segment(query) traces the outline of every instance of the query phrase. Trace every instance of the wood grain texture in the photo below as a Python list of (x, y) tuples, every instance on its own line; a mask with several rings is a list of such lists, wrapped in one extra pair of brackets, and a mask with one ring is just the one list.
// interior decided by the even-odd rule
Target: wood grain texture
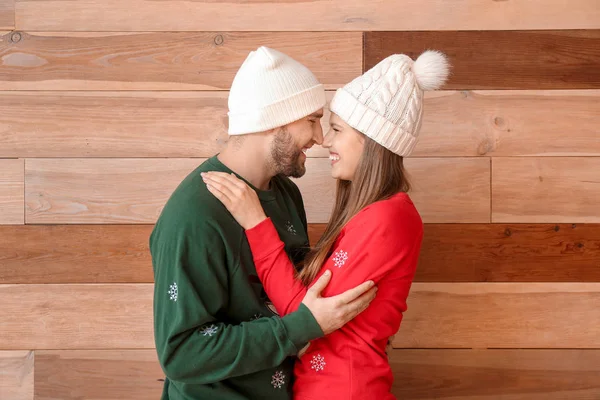
[(426, 282), (600, 282), (600, 225), (596, 224), (448, 224), (426, 224), (424, 236), (415, 281)]
[(0, 318), (3, 322), (3, 333), (0, 337), (0, 349), (121, 349), (154, 348), (152, 319), (153, 284), (142, 284), (78, 285), (71, 285), (0, 285), (0, 296), (3, 300), (3, 305), (0, 309)]
[(15, 25), (15, 0), (0, 0), (0, 30), (7, 29), (14, 29)]
[(303, 177), (294, 181), (298, 186), (301, 192), (309, 223), (323, 223), (328, 222), (334, 202), (336, 186), (336, 180), (331, 177), (331, 168), (329, 159), (307, 159), (306, 164), (306, 175)]
[[(214, 91), (202, 92), (42, 92), (0, 91), (0, 157), (208, 157), (218, 152), (227, 141), (227, 93)], [(600, 90), (548, 91), (444, 91), (427, 93), (424, 120), (418, 143), (411, 157), (482, 156), (580, 156), (600, 155), (600, 145), (597, 139), (597, 128), (600, 124)], [(308, 157), (328, 157), (328, 150), (315, 145), (308, 153)], [(326, 106), (322, 126), (325, 133), (328, 129), (329, 112)], [(577, 119), (577, 128), (573, 129), (572, 118)], [(328, 91), (328, 98), (332, 97), (334, 92)]]
[(34, 400), (34, 355), (32, 351), (24, 351), (0, 351), (0, 398), (8, 400)]
[(493, 222), (517, 222), (524, 223), (547, 222), (555, 223), (566, 222), (589, 223), (600, 222), (600, 216), (598, 212), (600, 205), (600, 158), (592, 157), (552, 157), (548, 158), (493, 158), (492, 187), (493, 196), (492, 215)]
[(191, 172), (205, 160), (201, 159), (28, 159), (26, 163), (26, 221), (31, 224), (46, 223), (154, 223), (160, 214), (162, 208), (179, 183)]
[[(412, 348), (600, 348), (600, 309), (589, 306), (600, 301), (600, 283), (414, 283), (409, 300), (409, 309), (394, 343), (395, 347)], [(36, 349), (149, 349), (153, 347), (152, 310), (153, 284), (133, 284), (85, 285), (71, 284), (67, 285), (0, 285), (0, 296), (6, 300), (0, 310), (0, 316), (5, 325), (0, 341), (0, 349), (10, 350), (27, 348)]]
[[(209, 157), (220, 151), (228, 140), (227, 92), (86, 92), (0, 92), (0, 157), (205, 157)], [(314, 146), (308, 153), (308, 157), (329, 157), (328, 151), (320, 146)], [(324, 118), (320, 121), (325, 132), (328, 128), (329, 112), (326, 106)], [(329, 99), (333, 96), (333, 92), (328, 92)]]
[[(26, 220), (28, 224), (154, 223), (168, 197), (184, 177), (201, 163), (202, 159), (28, 159), (26, 165)], [(457, 158), (453, 159), (409, 159), (406, 164), (414, 186), (413, 198), (425, 222), (489, 222), (489, 163), (488, 159)], [(296, 181), (303, 195), (309, 223), (327, 223), (333, 203), (336, 180), (331, 179), (328, 159), (311, 158), (307, 160), (307, 175)]]
[[(600, 224), (528, 224), (427, 224), (415, 281), (420, 282), (600, 282), (600, 270), (597, 263), (600, 258)], [(148, 241), (153, 225), (26, 225), (0, 227), (0, 284), (87, 283), (152, 283), (153, 279)], [(309, 224), (309, 236), (313, 245), (324, 232), (325, 224)]]
[[(329, 88), (337, 87), (361, 74), (362, 62), (362, 34), (358, 32), (243, 33), (237, 32), (99, 33), (32, 33), (20, 32), (21, 40), (15, 43), (5, 36), (0, 43), (0, 86), (5, 90), (192, 90), (229, 89), (235, 74), (250, 52), (262, 45), (275, 48), (289, 55), (307, 66)], [(68, 2), (55, 15), (65, 16), (65, 11), (77, 8), (78, 2)], [(102, 6), (101, 19), (95, 14), (94, 19), (103, 20), (110, 7), (106, 2)], [(140, 18), (139, 10), (135, 11), (136, 18), (125, 18), (132, 23)], [(38, 3), (42, 8), (46, 2)], [(93, 30), (90, 25), (85, 30)]]
[(82, 225), (54, 226), (27, 225), (0, 227), (0, 284), (71, 283), (149, 283), (153, 282), (152, 264), (148, 244), (153, 225)]
[(125, 350), (117, 351), (105, 350), (71, 351), (59, 350), (53, 351), (41, 350), (36, 352), (35, 373), (35, 400), (67, 400), (90, 399), (116, 400), (121, 399), (142, 400), (159, 398), (162, 391), (164, 376), (157, 359), (156, 350)]
[[(600, 350), (393, 350), (389, 356), (395, 378), (393, 392), (399, 399), (411, 399), (546, 400), (593, 400), (600, 394), (600, 385), (597, 377), (600, 372)], [(154, 350), (52, 351), (36, 350), (36, 400), (63, 400), (87, 398), (118, 399), (145, 399), (157, 397), (161, 393), (162, 376)]]
[(483, 400), (593, 400), (600, 397), (600, 350), (393, 350), (390, 355), (390, 362), (395, 378), (392, 392), (400, 399), (410, 400), (423, 399)]
[[(425, 50), (432, 48), (445, 52), (448, 56), (452, 65), (452, 74), (445, 89), (551, 89), (600, 88), (600, 30), (548, 31), (491, 31), (469, 32), (465, 31), (449, 32), (371, 32), (365, 34), (364, 59), (365, 71), (389, 55), (400, 52), (415, 58)], [(596, 28), (600, 27), (600, 20)]]
[[(600, 348), (600, 309), (589, 306), (600, 302), (600, 283), (414, 283), (409, 300), (409, 309), (394, 343), (395, 347), (414, 348)], [(6, 300), (0, 310), (0, 320), (4, 321), (3, 334), (0, 338), (0, 349), (140, 349), (153, 347), (152, 312), (153, 284), (108, 284), (88, 285), (70, 284), (66, 285), (0, 285), (0, 296)]]
[(425, 110), (422, 127), (417, 145), (411, 157), (438, 156), (596, 156), (600, 155), (600, 142), (598, 138), (598, 126), (600, 126), (600, 90), (569, 90), (513, 91), (509, 90), (487, 91), (442, 91), (426, 93)]
[(395, 336), (394, 347), (401, 348), (569, 348), (573, 349), (600, 348), (600, 309), (591, 305), (600, 303), (600, 283), (414, 283), (408, 301), (408, 310), (405, 314), (399, 333)]
[[(574, 29), (584, 29), (597, 28), (600, 24), (600, 13), (594, 0), (574, 0), (568, 5), (560, 0), (538, 1), (515, 0), (508, 2), (481, 2), (474, 0), (465, 0), (449, 3), (442, 0), (430, 1), (425, 8), (420, 0), (379, 0), (375, 1), (357, 0), (350, 5), (342, 0), (315, 0), (308, 4), (300, 1), (282, 1), (274, 2), (235, 0), (228, 2), (226, 6), (217, 1), (149, 0), (79, 0), (75, 2), (64, 0), (36, 0), (32, 1), (18, 1), (16, 9), (16, 24), (18, 29), (31, 30), (102, 31), (169, 31), (220, 30), (239, 31), (270, 30), (274, 31), (373, 30), (421, 30)], [(128, 15), (136, 15), (136, 18), (123, 18)]]
[(490, 222), (490, 162), (488, 158), (411, 158), (406, 160), (405, 164), (412, 187), (411, 196), (424, 222), (431, 223), (449, 223), (453, 222), (468, 223), (479, 223)]
[[(27, 183), (26, 200), (27, 223), (154, 223), (160, 214), (162, 208), (178, 184), (204, 160), (202, 159), (28, 159), (26, 166)], [(331, 178), (328, 165), (328, 159), (307, 159), (307, 175), (296, 182), (303, 193), (306, 211), (310, 222), (325, 222), (328, 218), (333, 200), (334, 187), (335, 181)]]
[(0, 224), (24, 224), (24, 160), (20, 159), (0, 159)]

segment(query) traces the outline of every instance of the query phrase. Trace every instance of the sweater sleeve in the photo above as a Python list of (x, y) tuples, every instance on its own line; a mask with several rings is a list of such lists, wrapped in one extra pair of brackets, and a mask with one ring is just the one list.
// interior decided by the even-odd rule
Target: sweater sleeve
[(217, 234), (208, 230), (202, 233), (202, 241), (197, 241), (195, 233), (183, 232), (177, 235), (167, 232), (151, 241), (155, 278), (154, 320), (156, 346), (161, 366), (170, 380), (195, 384), (208, 384), (278, 366), (289, 356), (295, 355), (309, 341), (322, 335), (309, 310), (303, 306), (296, 312), (285, 317), (262, 318), (254, 321), (232, 324), (222, 318), (227, 307), (229, 270), (226, 260), (223, 242)]
[[(406, 209), (388, 209), (389, 203), (364, 209), (345, 227), (320, 272), (317, 279), (327, 270), (332, 271), (332, 280), (323, 292), (323, 296), (333, 296), (355, 287), (368, 280), (373, 280), (377, 285), (394, 286), (394, 294), (386, 304), (390, 311), (389, 320), (398, 325), (401, 318), (401, 314), (406, 308), (406, 301), (415, 271), (423, 233), (421, 220), (411, 203)], [(298, 308), (307, 290), (295, 277), (293, 267), (283, 248), (283, 244), (270, 220), (266, 220), (246, 232), (252, 251), (257, 271), (268, 295), (281, 316), (292, 312)], [(378, 296), (382, 293), (380, 289)]]
[(257, 273), (269, 298), (273, 303), (279, 315), (284, 316), (298, 309), (307, 291), (306, 287), (295, 276), (295, 268), (284, 248), (284, 244), (280, 239), (277, 230), (269, 217), (255, 227), (246, 231), (246, 235), (251, 249)]

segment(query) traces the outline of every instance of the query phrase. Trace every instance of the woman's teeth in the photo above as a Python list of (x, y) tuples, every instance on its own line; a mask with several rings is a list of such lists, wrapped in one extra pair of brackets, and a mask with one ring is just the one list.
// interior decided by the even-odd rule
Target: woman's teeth
[(330, 154), (329, 159), (333, 161), (337, 161), (341, 158), (337, 155), (331, 155)]

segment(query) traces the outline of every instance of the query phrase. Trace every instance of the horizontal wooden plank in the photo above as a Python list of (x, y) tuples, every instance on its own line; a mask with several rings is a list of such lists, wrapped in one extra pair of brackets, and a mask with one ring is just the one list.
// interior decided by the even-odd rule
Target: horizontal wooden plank
[[(196, 92), (85, 92), (0, 91), (0, 157), (208, 157), (218, 152), (227, 140), (227, 93), (218, 91)], [(600, 90), (548, 91), (441, 91), (427, 94), (423, 125), (413, 157), (450, 156), (531, 156), (600, 155), (600, 144), (597, 138), (597, 127), (600, 123)], [(308, 157), (328, 157), (328, 151), (320, 146), (315, 146), (308, 153)], [(322, 125), (325, 133), (328, 128), (329, 112), (326, 106)], [(577, 119), (577, 129), (572, 128), (571, 118)], [(328, 92), (329, 99), (334, 92)]]
[[(61, 0), (18, 1), (16, 9), (17, 29), (36, 30), (99, 31), (167, 31), (180, 30), (193, 31), (197, 29), (243, 31), (266, 30), (278, 31), (367, 30), (437, 30), (460, 29), (465, 30), (506, 29), (575, 29), (598, 28), (600, 16), (595, 0), (573, 0), (568, 4), (559, 0), (541, 1), (480, 2), (475, 0), (466, 0), (450, 4), (442, 0), (429, 1), (426, 8), (420, 0), (379, 0), (375, 2), (366, 0), (355, 0), (350, 8), (344, 0), (318, 0), (311, 2), (309, 9), (304, 2), (281, 1), (272, 3), (269, 10), (265, 12), (265, 3), (261, 1), (230, 1), (225, 8), (221, 2), (192, 2), (180, 0), (147, 1), (143, 0), (80, 0), (76, 2)], [(136, 15), (136, 18), (124, 18), (123, 15)]]
[[(15, 0), (0, 0), (0, 30), (7, 29), (14, 29), (15, 25)], [(2, 33), (0, 31), (0, 36)]]
[[(182, 179), (200, 163), (202, 159), (28, 159), (26, 163), (26, 220), (28, 224), (107, 223), (154, 223), (167, 199)], [(425, 222), (489, 222), (489, 160), (469, 158), (445, 159), (415, 159), (407, 159), (407, 168), (413, 180), (414, 191), (412, 196)], [(307, 175), (296, 182), (303, 194), (309, 222), (314, 223), (327, 222), (333, 204), (335, 183), (330, 174), (329, 159), (307, 159)]]
[[(414, 283), (409, 300), (409, 308), (394, 342), (396, 348), (600, 348), (600, 309), (591, 306), (600, 302), (600, 283)], [(0, 338), (0, 349), (137, 349), (153, 347), (152, 310), (153, 284), (36, 285), (0, 285), (0, 297), (4, 299), (0, 314), (0, 320), (4, 321), (3, 334)]]
[(32, 351), (0, 351), (0, 398), (8, 400), (34, 400), (34, 355)]
[[(179, 183), (204, 160), (202, 159), (28, 159), (26, 165), (27, 184), (26, 203), (27, 223), (34, 224), (55, 223), (154, 223), (160, 214), (163, 206)], [(335, 181), (331, 178), (327, 159), (307, 159), (307, 175), (297, 182), (305, 198), (305, 205), (310, 222), (325, 222), (328, 218), (333, 200)]]
[(0, 284), (21, 283), (25, 284), (42, 283), (142, 283), (153, 282), (153, 274), (148, 242), (153, 225), (73, 225), (67, 226), (26, 225), (0, 227)]
[(35, 368), (35, 400), (41, 400), (120, 399), (142, 400), (159, 398), (162, 391), (164, 376), (157, 359), (156, 350), (123, 350), (119, 351), (103, 350), (73, 351), (63, 350), (52, 351), (44, 350), (36, 351)]
[(591, 223), (600, 221), (599, 207), (600, 185), (600, 157), (549, 157), (544, 158), (493, 158), (492, 188), (493, 196), (492, 214), (493, 222), (517, 222), (524, 223), (549, 222), (553, 223), (568, 222)]
[(591, 306), (600, 302), (600, 283), (413, 283), (408, 303), (408, 310), (393, 344), (399, 348), (592, 348), (600, 348), (600, 308)]
[(415, 280), (423, 282), (600, 282), (600, 270), (598, 262), (600, 258), (600, 224), (527, 224), (426, 224), (425, 231)]
[(199, 159), (26, 159), (26, 221), (31, 224), (48, 223), (154, 223), (160, 214), (162, 208), (178, 184), (204, 160)]
[(24, 224), (24, 160), (20, 159), (0, 159), (0, 224)]
[[(597, 263), (600, 258), (600, 224), (529, 224), (426, 224), (415, 282), (600, 282), (600, 270)], [(154, 225), (26, 225), (0, 227), (0, 284), (33, 283), (152, 283), (153, 278), (148, 240)], [(309, 235), (313, 246), (324, 232), (325, 224), (309, 224)]]
[(411, 156), (417, 157), (432, 156), (571, 156), (600, 156), (600, 143), (597, 130), (600, 123), (600, 90), (567, 90), (513, 91), (509, 90), (487, 91), (442, 91), (426, 93), (425, 110), (422, 127), (417, 145)]
[(422, 399), (483, 400), (589, 400), (600, 398), (600, 350), (393, 350), (390, 355), (390, 362), (395, 377), (393, 392), (399, 399), (411, 400)]
[[(291, 56), (311, 69), (328, 88), (338, 87), (360, 74), (362, 65), (362, 35), (358, 32), (300, 32), (296, 33), (184, 32), (152, 33), (66, 33), (56, 32), (34, 33), (20, 32), (21, 39), (16, 43), (5, 38), (0, 44), (0, 52), (3, 56), (0, 66), (0, 86), (5, 90), (194, 90), (229, 89), (235, 74), (250, 52), (262, 45), (275, 48)], [(54, 15), (61, 15), (63, 10), (71, 8), (75, 5), (70, 3)], [(105, 16), (108, 5), (104, 3), (101, 14)], [(85, 30), (94, 30), (90, 25)]]
[[(600, 384), (597, 377), (600, 372), (600, 351), (596, 350), (395, 350), (390, 353), (390, 362), (395, 378), (392, 392), (400, 399), (481, 399), (523, 400), (594, 399), (600, 394)], [(62, 400), (88, 398), (117, 399), (127, 398), (136, 399), (156, 398), (161, 393), (162, 376), (154, 350), (47, 351), (38, 350), (35, 359), (35, 399), (46, 400)]]
[(490, 222), (490, 162), (488, 158), (409, 158), (405, 163), (412, 189), (411, 196), (424, 222), (431, 223), (449, 223), (453, 222), (468, 223)]
[[(35, 92), (0, 92), (0, 157), (205, 157), (209, 157), (220, 151), (228, 139), (227, 92), (210, 91), (204, 92)], [(328, 157), (328, 151), (320, 146), (314, 146), (308, 153), (308, 157)], [(324, 130), (328, 129), (329, 112), (326, 106), (324, 117), (321, 122)], [(329, 99), (333, 96), (333, 92), (328, 92)]]
[(0, 285), (0, 296), (3, 300), (3, 305), (0, 309), (0, 318), (3, 322), (2, 335), (0, 335), (0, 349), (130, 349), (154, 347), (152, 319), (153, 284), (139, 284), (79, 285)]
[[(478, 31), (468, 32), (463, 30), (455, 32), (373, 32), (365, 33), (364, 54), (365, 69), (370, 68), (389, 55), (400, 52), (416, 57), (423, 51), (431, 48), (443, 51), (449, 56), (452, 67), (452, 72), (446, 89), (549, 89), (600, 88), (600, 30), (596, 30), (552, 31)], [(600, 19), (598, 19), (596, 28), (600, 27)], [(531, 57), (532, 53), (540, 56)], [(545, 8), (540, 5), (538, 9)]]
[(303, 199), (308, 221), (310, 223), (323, 223), (328, 221), (330, 216), (334, 201), (336, 188), (336, 180), (331, 177), (331, 168), (329, 159), (307, 159), (306, 164), (306, 172), (305, 176), (295, 181), (301, 192)]

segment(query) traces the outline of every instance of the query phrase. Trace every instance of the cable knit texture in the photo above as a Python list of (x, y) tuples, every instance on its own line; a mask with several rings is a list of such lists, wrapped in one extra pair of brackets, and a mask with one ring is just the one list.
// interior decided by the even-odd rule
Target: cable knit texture
[(415, 61), (406, 55), (398, 54), (387, 57), (364, 74), (337, 91), (331, 103), (331, 111), (336, 114), (348, 124), (398, 155), (405, 156), (410, 154), (416, 144), (422, 121), (424, 91), (439, 89), (445, 82), (449, 73), (449, 65), (445, 55), (436, 51), (426, 51)]
[(303, 118), (325, 106), (326, 100), (324, 87), (309, 69), (284, 53), (263, 46), (250, 53), (238, 71), (233, 81), (228, 98), (229, 135), (237, 135), (260, 132), (283, 126)]

